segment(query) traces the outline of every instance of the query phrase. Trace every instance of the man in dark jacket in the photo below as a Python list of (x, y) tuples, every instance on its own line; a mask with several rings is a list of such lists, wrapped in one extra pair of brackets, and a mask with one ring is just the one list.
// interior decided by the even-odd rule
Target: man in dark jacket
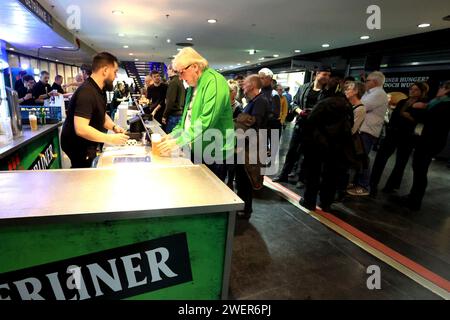
[(450, 81), (447, 81), (439, 90), (436, 99), (432, 100), (428, 105), (424, 121), (422, 132), (417, 143), (413, 158), (413, 184), (409, 194), (401, 199), (401, 203), (412, 210), (420, 210), (422, 202), (427, 186), (427, 178), (428, 170), (433, 158), (445, 147), (450, 129)]
[(166, 96), (166, 107), (163, 115), (162, 122), (166, 127), (165, 131), (169, 134), (173, 129), (180, 121), (182, 116), (185, 100), (185, 89), (183, 83), (170, 65), (168, 68), (169, 81)]
[(351, 129), (353, 125), (353, 112), (351, 106), (345, 98), (341, 96), (330, 97), (318, 102), (305, 122), (303, 134), (304, 154), (304, 161), (306, 168), (304, 199), (300, 200), (301, 205), (310, 210), (315, 210), (318, 192), (320, 191), (320, 198), (321, 206), (324, 211), (328, 211), (335, 197), (338, 175), (347, 164), (347, 156), (348, 152), (353, 146)]
[[(270, 145), (270, 149), (269, 153), (275, 157), (279, 149), (274, 147), (279, 145), (278, 141), (274, 142), (271, 142), (272, 130), (277, 130), (280, 135), (281, 129), (280, 115), (281, 109), (281, 100), (278, 92), (274, 90), (273, 83), (273, 72), (267, 68), (262, 68), (258, 74), (261, 80), (262, 84), (261, 92), (269, 102), (271, 108), (271, 112), (269, 116), (268, 125), (268, 142)], [(279, 135), (278, 136), (277, 140), (279, 140)]]
[(306, 118), (317, 103), (327, 97), (328, 93), (326, 89), (331, 73), (331, 69), (327, 67), (322, 67), (317, 71), (315, 81), (301, 85), (293, 99), (293, 108), (297, 114), (295, 127), (294, 128), (289, 147), (281, 173), (272, 180), (275, 182), (288, 182), (288, 176), (294, 167), (295, 163), (299, 161), (302, 153), (301, 150), (301, 141), (302, 131)]

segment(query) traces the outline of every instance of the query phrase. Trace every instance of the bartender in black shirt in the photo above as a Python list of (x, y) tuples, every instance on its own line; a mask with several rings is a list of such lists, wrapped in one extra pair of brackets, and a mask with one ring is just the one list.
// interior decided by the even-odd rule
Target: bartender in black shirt
[[(125, 130), (116, 125), (106, 113), (106, 97), (104, 91), (113, 91), (113, 82), (116, 77), (118, 69), (118, 59), (109, 53), (104, 52), (96, 55), (93, 60), (92, 69), (93, 73), (76, 91), (70, 101), (67, 117), (62, 130), (61, 141), (61, 145), (63, 150), (71, 160), (72, 168), (86, 168), (91, 166), (93, 160), (96, 156), (97, 147), (99, 143), (105, 143), (115, 145), (122, 145), (128, 140), (128, 136), (124, 134)], [(104, 129), (114, 131), (115, 134), (107, 134), (103, 133)]]
[(61, 75), (56, 75), (54, 81), (54, 82), (51, 87), (52, 92), (54, 90), (55, 90), (60, 94), (65, 94), (65, 92), (62, 86), (63, 78)]
[(38, 83), (34, 86), (32, 94), (33, 94), (33, 98), (35, 99), (36, 105), (44, 105), (44, 100), (48, 99), (52, 96), (54, 96), (58, 94), (54, 92), (53, 93), (51, 87), (49, 84), (49, 73), (46, 71), (42, 71), (40, 74), (40, 79)]
[(24, 87), (19, 88), (18, 93), (18, 101), (20, 105), (25, 105), (30, 106), (35, 104), (35, 102), (32, 93), (33, 88), (35, 84), (35, 81), (32, 75), (25, 75), (22, 79), (21, 81), (23, 81)]

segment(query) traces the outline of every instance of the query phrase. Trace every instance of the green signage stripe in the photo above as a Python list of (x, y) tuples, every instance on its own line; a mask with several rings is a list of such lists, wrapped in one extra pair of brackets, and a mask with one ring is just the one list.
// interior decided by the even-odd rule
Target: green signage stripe
[(168, 217), (115, 221), (100, 223), (88, 222), (76, 224), (36, 224), (24, 226), (0, 226), (0, 273), (21, 269), (114, 248), (184, 232), (187, 236), (193, 281), (186, 283), (142, 294), (128, 299), (219, 299), (221, 293), (228, 220), (227, 213), (215, 214)]

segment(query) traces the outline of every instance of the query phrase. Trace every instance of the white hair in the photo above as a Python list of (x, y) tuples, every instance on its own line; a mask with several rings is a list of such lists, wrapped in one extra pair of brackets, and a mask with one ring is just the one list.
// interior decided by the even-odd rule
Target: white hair
[(377, 82), (379, 86), (384, 86), (385, 81), (385, 77), (383, 73), (379, 71), (375, 71), (371, 73), (370, 72), (369, 76), (375, 79)]
[(177, 54), (172, 62), (172, 64), (173, 68), (178, 69), (182, 69), (188, 67), (188, 66), (193, 64), (197, 64), (202, 71), (208, 67), (208, 61), (197, 52), (197, 51), (190, 47), (185, 47)]

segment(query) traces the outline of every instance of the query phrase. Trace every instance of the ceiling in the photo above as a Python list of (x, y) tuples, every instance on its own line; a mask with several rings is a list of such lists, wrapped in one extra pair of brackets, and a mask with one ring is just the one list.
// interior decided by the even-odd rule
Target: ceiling
[[(65, 62), (80, 63), (91, 58), (86, 52), (80, 51), (76, 52), (67, 50), (72, 50), (76, 49), (73, 39), (69, 40), (56, 32), (33, 14), (28, 11), (24, 6), (17, 1), (2, 2), (0, 9), (0, 39), (5, 40), (12, 47), (21, 52), (40, 57), (52, 60), (58, 59)], [(50, 49), (42, 48), (43, 45), (50, 45), (56, 48), (59, 47), (65, 48), (66, 52), (59, 49)]]
[[(304, 53), (309, 53), (436, 30), (450, 27), (450, 22), (441, 19), (450, 13), (450, 1), (436, 0), (424, 0), (374, 1), (381, 7), (381, 30), (369, 30), (365, 24), (369, 16), (366, 12), (368, 6), (375, 2), (371, 0), (348, 0), (344, 1), (328, 0), (305, 1), (283, 0), (230, 0), (226, 1), (212, 0), (137, 0), (130, 1), (105, 0), (40, 0), (40, 2), (60, 24), (65, 25), (68, 17), (66, 10), (71, 5), (78, 5), (81, 13), (81, 28), (76, 35), (95, 50), (112, 52), (122, 60), (158, 61), (169, 62), (171, 56), (177, 53), (177, 42), (187, 42), (186, 37), (192, 37), (195, 48), (208, 59), (213, 68), (231, 69), (246, 65), (247, 60), (252, 64), (259, 63), (261, 58), (277, 54), (279, 59), (300, 54), (293, 51), (299, 49)], [(36, 45), (60, 45), (59, 39), (45, 36), (49, 30), (40, 30), (38, 34), (26, 31), (20, 33), (20, 42)], [(22, 28), (12, 16), (5, 23), (4, 8), (0, 8), (0, 26), (13, 23), (15, 31)], [(426, 22), (433, 24), (430, 28), (419, 29), (417, 25)], [(122, 10), (124, 15), (113, 15), (112, 10)], [(211, 18), (219, 20), (215, 25), (206, 22)], [(257, 49), (256, 55), (249, 55), (249, 49)], [(371, 36), (370, 40), (360, 40), (363, 35)], [(331, 44), (328, 49), (321, 47), (325, 43)], [(125, 37), (119, 37), (118, 33), (124, 33)], [(5, 34), (0, 31), (0, 39)], [(48, 44), (50, 38), (52, 43)]]

